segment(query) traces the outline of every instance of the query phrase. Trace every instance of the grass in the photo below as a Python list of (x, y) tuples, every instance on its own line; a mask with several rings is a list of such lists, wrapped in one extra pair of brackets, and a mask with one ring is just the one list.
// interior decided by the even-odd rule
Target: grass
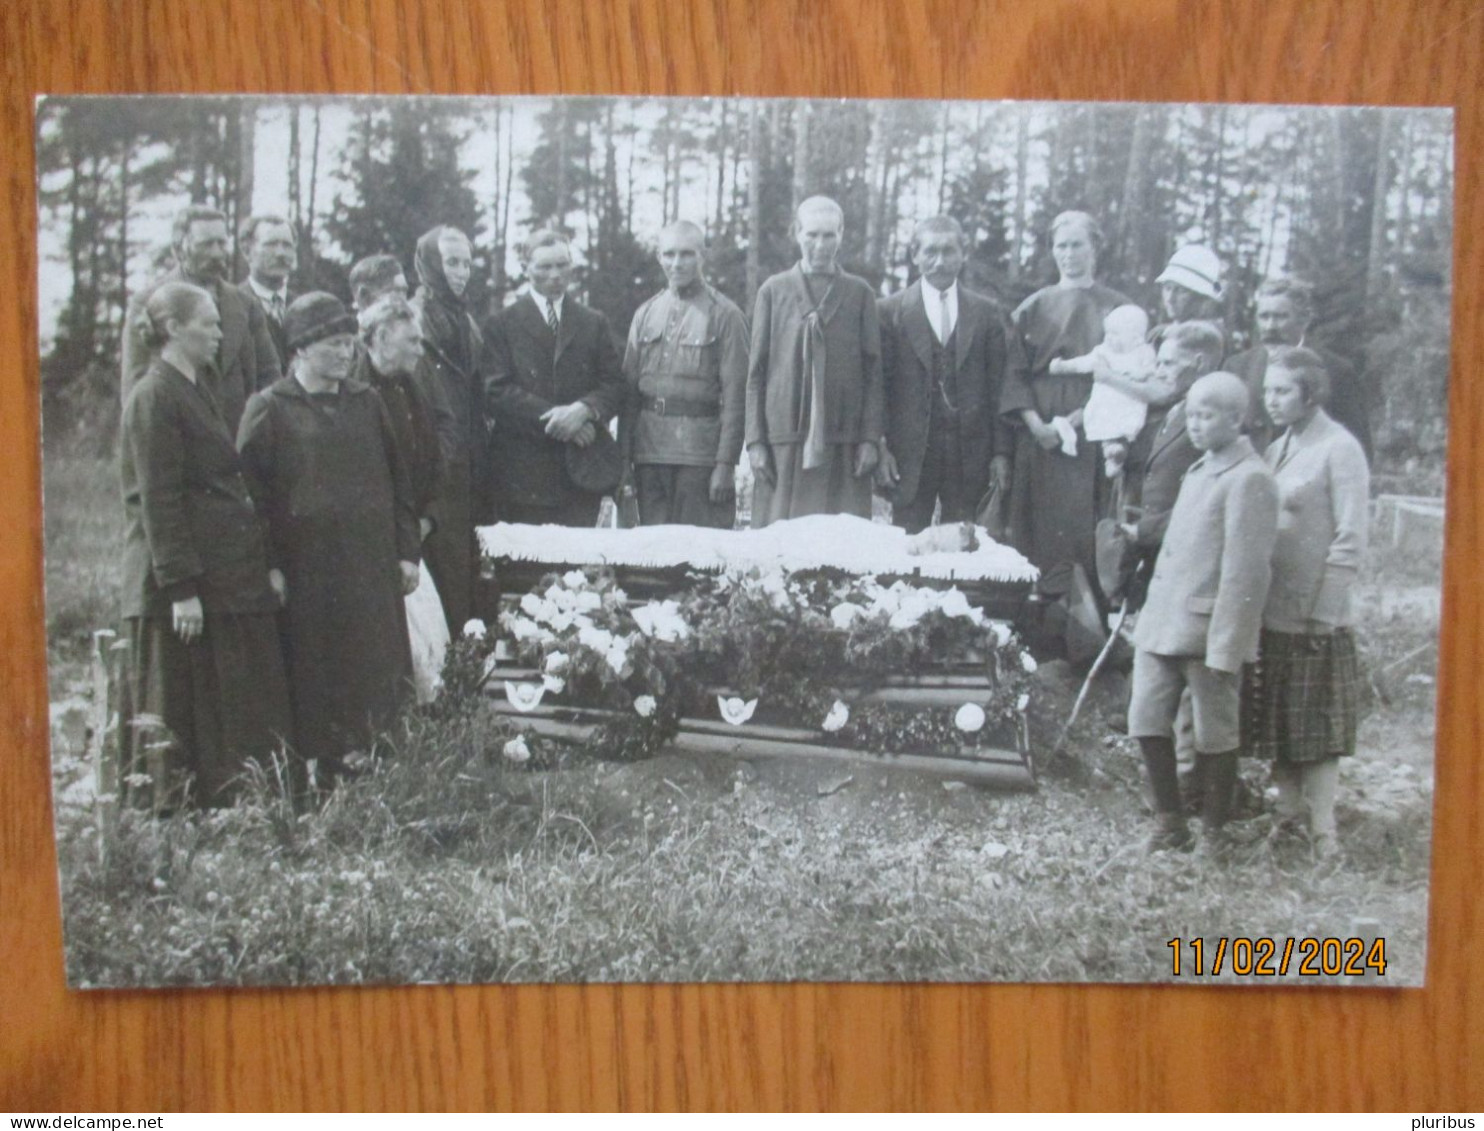
[[(69, 979), (82, 986), (400, 982), (810, 980), (1171, 981), (1169, 938), (1385, 934), (1392, 964), (1382, 984), (1417, 984), (1423, 979), (1431, 796), (1432, 679), (1435, 674), (1436, 576), (1416, 547), (1375, 553), (1362, 585), (1360, 641), (1375, 671), (1423, 644), (1423, 650), (1379, 680), (1358, 756), (1343, 768), (1340, 813), (1344, 860), (1318, 871), (1298, 854), (1249, 849), (1223, 869), (1189, 855), (1147, 856), (1140, 773), (1132, 745), (1105, 725), (1118, 700), (1116, 680), (1101, 688), (1073, 736), (1083, 772), (1047, 780), (1036, 794), (998, 794), (872, 766), (851, 768), (670, 754), (635, 765), (602, 764), (573, 752), (560, 769), (530, 770), (502, 758), (509, 724), (482, 708), (446, 719), (413, 716), (385, 740), (371, 769), (307, 813), (295, 810), (271, 775), (259, 774), (243, 804), (224, 812), (157, 820), (126, 811), (104, 852), (93, 821), (88, 773), (76, 747), (59, 735), (53, 761)], [(74, 686), (87, 630), (109, 623), (116, 527), (103, 509), (116, 507), (100, 464), (47, 466), (49, 607), (55, 699)], [(1037, 729), (1043, 744), (1059, 723), (1060, 698), (1048, 688)], [(1262, 766), (1244, 767), (1254, 797), (1266, 788)], [(1266, 815), (1242, 823), (1260, 833)]]

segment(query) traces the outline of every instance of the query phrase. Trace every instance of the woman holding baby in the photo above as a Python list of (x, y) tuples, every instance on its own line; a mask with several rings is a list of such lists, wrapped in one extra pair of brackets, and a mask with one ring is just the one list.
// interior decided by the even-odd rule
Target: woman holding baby
[(1094, 530), (1100, 512), (1102, 468), (1097, 443), (1088, 441), (1083, 417), (1095, 384), (1089, 366), (1067, 363), (1085, 358), (1109, 336), (1103, 321), (1113, 310), (1130, 305), (1130, 299), (1094, 279), (1103, 236), (1097, 222), (1085, 212), (1071, 211), (1060, 213), (1052, 223), (1052, 253), (1060, 279), (1028, 297), (1011, 316), (1024, 344), (1028, 369), (1007, 376), (1000, 409), (1020, 426), (1017, 431), (1010, 516), (1011, 541), (1042, 571), (1042, 594), (1055, 600), (1072, 590), (1072, 565), (1082, 564), (1090, 581), (1095, 585)]

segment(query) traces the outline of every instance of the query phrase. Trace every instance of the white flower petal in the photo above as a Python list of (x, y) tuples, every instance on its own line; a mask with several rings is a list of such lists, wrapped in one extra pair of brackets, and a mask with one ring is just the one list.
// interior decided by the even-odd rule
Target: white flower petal
[(966, 733), (975, 733), (979, 731), (985, 726), (987, 719), (986, 715), (982, 707), (975, 703), (965, 703), (957, 711), (954, 721), (957, 728)]

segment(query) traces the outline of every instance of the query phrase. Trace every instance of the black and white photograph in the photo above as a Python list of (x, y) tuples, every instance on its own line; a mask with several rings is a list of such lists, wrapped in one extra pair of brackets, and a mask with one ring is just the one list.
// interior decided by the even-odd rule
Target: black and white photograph
[(36, 109), (45, 569), (53, 797), (68, 983), (75, 988), (511, 982), (1054, 982), (1421, 987), (1426, 971), (1452, 287), (1454, 133), (1450, 109), (1341, 106), (688, 98), (684, 97), (42, 96)]

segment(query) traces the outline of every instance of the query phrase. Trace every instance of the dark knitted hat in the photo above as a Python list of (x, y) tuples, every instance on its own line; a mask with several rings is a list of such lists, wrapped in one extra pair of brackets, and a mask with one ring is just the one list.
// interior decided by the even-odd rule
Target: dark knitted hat
[(356, 320), (334, 296), (325, 292), (312, 292), (296, 298), (288, 307), (285, 316), (285, 330), (290, 351), (298, 351), (327, 338), (342, 334), (355, 334), (357, 330)]

